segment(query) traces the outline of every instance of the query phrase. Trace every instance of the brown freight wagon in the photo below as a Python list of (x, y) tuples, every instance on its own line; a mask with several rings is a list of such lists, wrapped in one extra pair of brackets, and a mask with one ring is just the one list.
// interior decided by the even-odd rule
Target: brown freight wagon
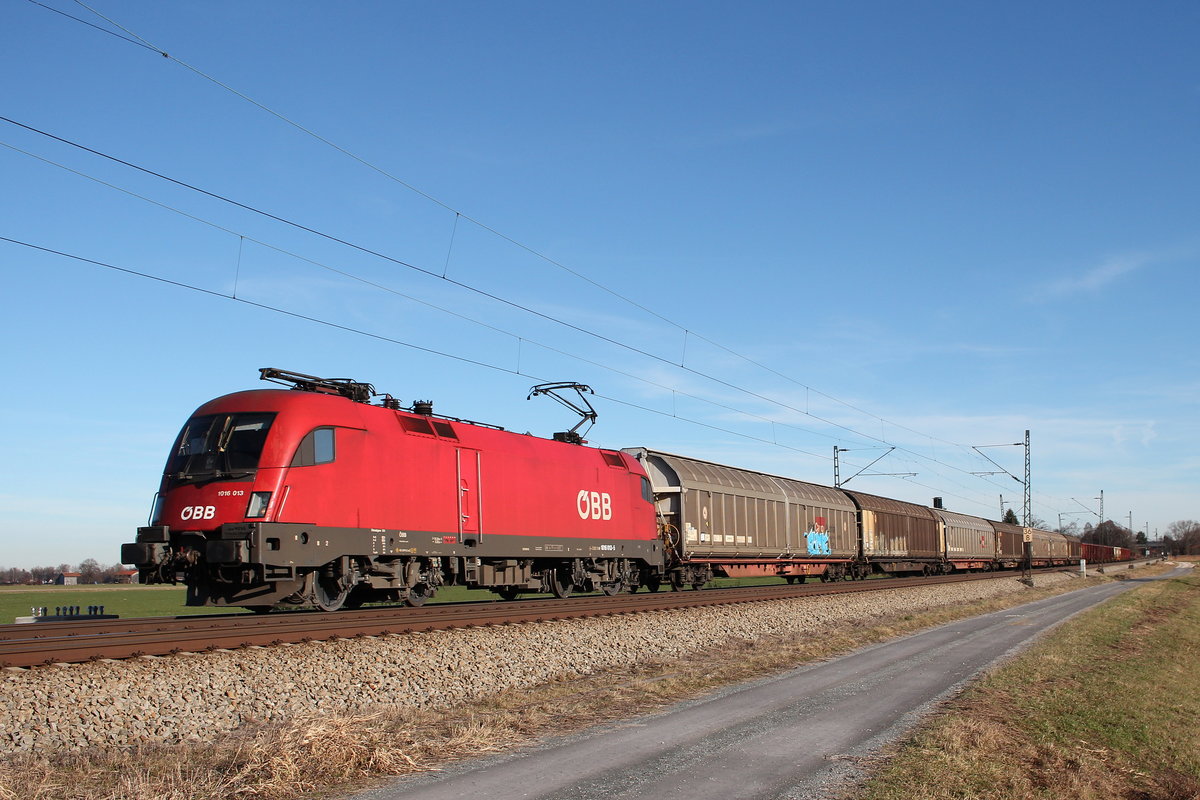
[(996, 559), (999, 565), (1004, 568), (1015, 568), (1020, 566), (1024, 560), (1023, 528), (1017, 525), (989, 520), (990, 525), (995, 529), (997, 546), (996, 553)]
[(933, 508), (933, 514), (939, 519), (945, 560), (956, 569), (965, 570), (991, 569), (994, 564), (996, 545), (996, 532), (990, 523), (985, 519), (937, 508)]
[[(1050, 565), (1064, 565), (1072, 563), (1072, 542), (1075, 542), (1077, 551), (1078, 542), (1065, 534), (1053, 531), (1034, 530), (1036, 543), (1040, 534), (1045, 539), (1048, 550), (1048, 560)], [(1076, 553), (1074, 560), (1078, 561), (1078, 554)]]
[(928, 573), (943, 570), (943, 551), (938, 522), (931, 509), (919, 505), (848, 490), (841, 490), (853, 500), (858, 509), (863, 559), (871, 566), (872, 571), (880, 571), (894, 574), (915, 572)]
[(658, 515), (679, 562), (675, 572), (684, 576), (675, 582), (702, 583), (707, 577), (767, 575), (801, 579), (805, 576), (840, 577), (846, 564), (859, 554), (855, 507), (843, 492), (824, 486), (641, 448), (625, 449), (642, 463), (650, 478)]

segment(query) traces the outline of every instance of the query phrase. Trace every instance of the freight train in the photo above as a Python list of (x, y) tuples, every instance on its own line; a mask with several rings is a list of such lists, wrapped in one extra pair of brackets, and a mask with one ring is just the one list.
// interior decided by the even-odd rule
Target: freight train
[[(490, 589), (508, 600), (525, 593), (615, 592), (703, 586), (717, 576), (778, 576), (788, 581), (860, 579), (879, 573), (902, 575), (1016, 568), (1024, 557), (1023, 528), (949, 511), (702, 461), (644, 448), (614, 450), (589, 447), (574, 429), (547, 439), (433, 413), (430, 401), (406, 407), (364, 383), (264, 368), (259, 377), (291, 388), (242, 391), (205, 402), (188, 419), (171, 449), (149, 521), (121, 551), (121, 562), (136, 565), (142, 582), (184, 582), (188, 605), (240, 606), (264, 613), (278, 605), (305, 605), (328, 611), (374, 602), (402, 602), (418, 607), (445, 585)], [(1129, 551), (1086, 544), (1060, 533), (1033, 530), (1032, 565), (1045, 566), (1129, 559)]]

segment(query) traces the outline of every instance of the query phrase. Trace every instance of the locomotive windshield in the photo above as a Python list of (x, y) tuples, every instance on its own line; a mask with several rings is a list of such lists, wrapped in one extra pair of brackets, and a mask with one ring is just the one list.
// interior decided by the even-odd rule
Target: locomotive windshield
[(182, 431), (166, 468), (167, 476), (173, 484), (250, 477), (257, 468), (269, 429), (275, 417), (275, 413), (240, 413), (197, 416), (189, 420)]

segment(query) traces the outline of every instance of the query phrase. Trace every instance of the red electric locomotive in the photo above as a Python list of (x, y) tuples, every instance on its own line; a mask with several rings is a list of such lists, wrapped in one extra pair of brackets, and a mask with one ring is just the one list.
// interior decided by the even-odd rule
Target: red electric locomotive
[[(281, 603), (312, 605), (326, 611), (374, 600), (421, 604), (443, 584), (488, 588), (509, 599), (523, 592), (546, 592), (563, 598), (576, 589), (615, 593), (626, 589), (701, 586), (717, 576), (773, 575), (793, 580), (860, 578), (879, 571), (894, 574), (1017, 567), (1025, 561), (1022, 527), (639, 448), (617, 451), (584, 447), (576, 429), (544, 439), (432, 413), (431, 402), (403, 408), (388, 395), (376, 406), (371, 385), (263, 368), (262, 377), (293, 388), (234, 393), (203, 404), (184, 425), (167, 463), (149, 526), (138, 529), (136, 542), (122, 545), (122, 562), (137, 565), (143, 582), (184, 581), (189, 605), (231, 605), (265, 611)], [(1078, 563), (1081, 545), (1063, 534), (1032, 530), (1032, 566)], [(1092, 562), (1129, 559), (1129, 550), (1084, 544), (1083, 556)], [(564, 389), (588, 390), (574, 383), (536, 387), (594, 422), (595, 413), (555, 393)]]
[(643, 585), (657, 589), (664, 557), (649, 481), (642, 466), (629, 454), (580, 446), (573, 430), (553, 441), (433, 414), (430, 402), (406, 409), (388, 395), (380, 405), (369, 404), (375, 392), (369, 384), (262, 369), (262, 378), (292, 384), (293, 389), (245, 391), (220, 397), (199, 407), (182, 429), (166, 465), (149, 526), (138, 529), (136, 541), (122, 546), (122, 563), (136, 564), (144, 582), (183, 581), (188, 586), (187, 605), (237, 605), (265, 612), (279, 603), (310, 604), (327, 611), (375, 600), (399, 600), (418, 606), (445, 583), (491, 589), (509, 598), (527, 590), (566, 596), (575, 588), (613, 593)]

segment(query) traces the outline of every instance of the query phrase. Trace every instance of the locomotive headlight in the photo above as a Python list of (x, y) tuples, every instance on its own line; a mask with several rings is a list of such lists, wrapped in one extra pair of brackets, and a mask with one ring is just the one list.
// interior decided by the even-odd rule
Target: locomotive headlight
[(271, 492), (256, 491), (252, 493), (249, 502), (246, 514), (246, 518), (260, 518), (266, 515), (267, 510), (271, 496)]
[(148, 523), (149, 526), (154, 526), (159, 524), (161, 517), (163, 502), (163, 498), (160, 493), (156, 493), (153, 503)]

